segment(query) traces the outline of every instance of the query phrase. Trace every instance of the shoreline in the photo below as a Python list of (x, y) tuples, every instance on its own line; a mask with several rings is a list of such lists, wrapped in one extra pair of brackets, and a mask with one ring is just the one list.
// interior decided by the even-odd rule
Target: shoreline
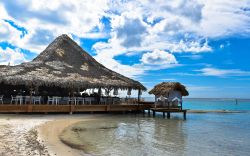
[(49, 121), (37, 127), (39, 139), (42, 140), (43, 143), (45, 143), (50, 155), (69, 156), (84, 155), (90, 155), (84, 152), (84, 151), (73, 148), (67, 145), (61, 141), (60, 136), (64, 129), (78, 122), (83, 121), (87, 121), (94, 120), (101, 117), (99, 116), (101, 115), (83, 115), (79, 114), (81, 115), (74, 115), (65, 117), (61, 119), (57, 119), (52, 121)]

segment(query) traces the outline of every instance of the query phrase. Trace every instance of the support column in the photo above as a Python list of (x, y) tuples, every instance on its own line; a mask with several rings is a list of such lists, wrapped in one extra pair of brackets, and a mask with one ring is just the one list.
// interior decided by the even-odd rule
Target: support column
[(155, 110), (153, 110), (153, 117), (155, 117)]
[(182, 100), (180, 101), (181, 105), (181, 111), (182, 109)]
[(150, 116), (150, 109), (148, 109), (148, 116)]
[(185, 112), (184, 110), (183, 115), (184, 120), (186, 120), (186, 110)]
[(165, 112), (163, 112), (163, 118), (165, 118)]
[(70, 115), (73, 114), (74, 109), (74, 105), (71, 104), (70, 107), (69, 115), (70, 113)]
[(141, 93), (141, 90), (139, 88), (138, 93), (138, 100), (137, 98), (138, 102), (137, 100), (138, 104), (139, 105)]
[(156, 108), (156, 106), (157, 98), (155, 94), (155, 99), (154, 108)]
[(167, 112), (167, 118), (170, 119), (170, 112)]

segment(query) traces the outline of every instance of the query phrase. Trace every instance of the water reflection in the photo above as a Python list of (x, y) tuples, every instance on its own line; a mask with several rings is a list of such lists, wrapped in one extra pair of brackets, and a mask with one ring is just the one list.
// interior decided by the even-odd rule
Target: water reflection
[(183, 155), (184, 150), (186, 145), (186, 135), (183, 131), (183, 120), (170, 120), (155, 118), (141, 117), (116, 116), (112, 117), (107, 117), (103, 119), (89, 122), (82, 122), (77, 124), (72, 127), (80, 129), (82, 130), (75, 132), (71, 133), (78, 136), (77, 137), (84, 146), (85, 150), (89, 153), (104, 155), (135, 155), (139, 156), (164, 155)]

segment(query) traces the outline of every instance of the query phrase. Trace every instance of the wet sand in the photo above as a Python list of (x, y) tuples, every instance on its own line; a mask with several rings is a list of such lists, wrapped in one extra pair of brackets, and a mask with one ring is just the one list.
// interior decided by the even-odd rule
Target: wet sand
[(98, 115), (69, 115), (65, 114), (61, 115), (33, 115), (11, 114), (0, 114), (0, 156), (5, 156), (9, 155), (14, 156), (28, 156), (26, 155), (39, 156), (43, 155), (46, 156), (51, 156), (55, 155), (60, 156), (70, 156), (87, 155), (79, 150), (75, 150), (64, 144), (60, 141), (59, 136), (63, 129), (79, 121), (91, 120), (100, 116)]
[(77, 150), (70, 147), (61, 142), (59, 136), (65, 128), (66, 128), (71, 125), (80, 121), (92, 120), (98, 117), (94, 116), (84, 115), (78, 116), (80, 115), (71, 115), (73, 116), (69, 116), (59, 119), (53, 120), (41, 125), (38, 127), (39, 137), (46, 145), (47, 148), (50, 154), (50, 155), (69, 156), (87, 155), (87, 154), (80, 150)]

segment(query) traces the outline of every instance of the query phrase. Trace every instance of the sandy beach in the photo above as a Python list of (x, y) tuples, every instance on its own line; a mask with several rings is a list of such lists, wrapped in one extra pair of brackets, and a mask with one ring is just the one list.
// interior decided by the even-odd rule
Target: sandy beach
[(26, 155), (38, 156), (42, 155), (51, 156), (56, 155), (65, 156), (88, 155), (81, 151), (73, 149), (64, 144), (60, 141), (59, 136), (63, 129), (70, 125), (80, 121), (95, 119), (99, 115), (66, 115), (68, 114), (60, 115), (32, 115), (10, 114), (12, 115), (4, 114), (0, 114), (0, 140), (1, 138), (0, 147), (0, 156), (12, 155), (13, 156), (28, 156)]
[(1, 138), (0, 147), (0, 155), (3, 156), (11, 155), (14, 156), (40, 155), (49, 155), (49, 154), (45, 146), (42, 142), (40, 142), (38, 138), (38, 134), (35, 128), (35, 127), (44, 123), (48, 121), (52, 120), (52, 118), (47, 118), (37, 115), (38, 116), (22, 115), (7, 115), (1, 114), (0, 117), (0, 140)]

